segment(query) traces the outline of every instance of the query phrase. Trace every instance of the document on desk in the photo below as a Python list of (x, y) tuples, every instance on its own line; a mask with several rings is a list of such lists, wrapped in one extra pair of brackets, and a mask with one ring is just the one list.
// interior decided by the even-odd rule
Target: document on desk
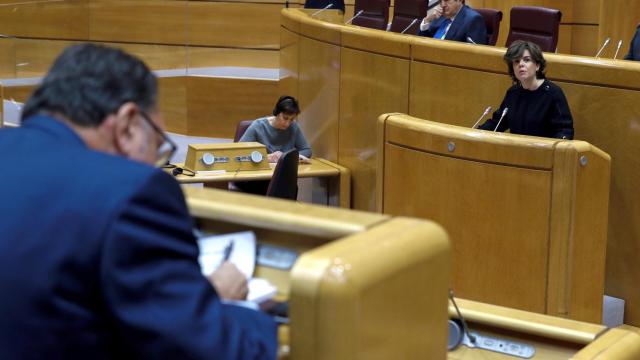
[(249, 292), (247, 296), (247, 300), (259, 303), (263, 301), (271, 299), (277, 293), (277, 288), (271, 284), (268, 280), (259, 278), (253, 278), (256, 261), (256, 239), (255, 234), (251, 231), (235, 233), (202, 237), (198, 239), (198, 245), (200, 252), (198, 259), (202, 274), (206, 276), (211, 274), (220, 266), (227, 255), (227, 260), (236, 265), (240, 271), (247, 277), (248, 281)]

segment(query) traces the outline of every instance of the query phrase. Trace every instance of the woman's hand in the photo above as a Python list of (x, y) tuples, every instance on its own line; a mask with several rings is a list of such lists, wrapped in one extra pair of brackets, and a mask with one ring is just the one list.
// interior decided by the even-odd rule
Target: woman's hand
[(283, 152), (279, 151), (275, 151), (275, 152), (268, 154), (268, 161), (271, 163), (276, 163), (283, 154)]

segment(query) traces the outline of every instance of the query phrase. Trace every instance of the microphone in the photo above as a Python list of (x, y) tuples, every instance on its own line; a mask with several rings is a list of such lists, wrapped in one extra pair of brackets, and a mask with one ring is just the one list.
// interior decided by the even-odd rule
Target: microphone
[(467, 41), (473, 44), (476, 44), (470, 36), (469, 35), (466, 39)]
[(497, 128), (498, 129), (501, 122), (507, 113), (508, 112), (508, 108), (505, 108), (503, 111), (498, 123), (494, 129), (493, 132), (496, 132)]
[(317, 15), (325, 10), (326, 10), (332, 7), (333, 5), (333, 3), (331, 3), (329, 4), (323, 8), (317, 11), (312, 14), (311, 13), (311, 17), (313, 17)]
[(355, 16), (354, 16), (346, 22), (345, 23), (345, 24), (349, 24), (355, 19), (361, 15), (364, 11), (365, 10), (361, 10), (357, 12)]
[(492, 107), (490, 106), (488, 106), (483, 113), (474, 124), (472, 127), (474, 130), (479, 123), (492, 109)]
[(463, 328), (463, 334), (467, 336), (472, 344), (475, 344), (476, 340), (476, 339), (475, 335), (474, 335), (469, 332), (467, 324), (458, 307), (455, 301), (453, 294), (453, 290), (449, 288), (449, 298), (451, 301), (462, 324)]
[(595, 58), (598, 58), (603, 50), (608, 45), (610, 41), (610, 37), (607, 37), (604, 42), (595, 56)]
[(403, 34), (410, 28), (418, 21), (418, 19), (414, 19), (402, 32), (399, 33), (402, 34)]
[(622, 45), (623, 41), (621, 40), (620, 39), (617, 45), (615, 53), (613, 59), (616, 59), (619, 51)]

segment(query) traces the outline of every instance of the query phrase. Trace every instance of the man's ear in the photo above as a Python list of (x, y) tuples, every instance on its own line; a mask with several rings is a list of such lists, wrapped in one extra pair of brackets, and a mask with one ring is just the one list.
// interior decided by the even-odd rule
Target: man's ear
[(114, 118), (114, 126), (113, 130), (114, 136), (114, 145), (119, 153), (126, 156), (131, 154), (136, 145), (135, 139), (141, 129), (138, 125), (139, 108), (135, 103), (127, 102), (120, 106), (120, 107), (116, 113), (112, 115)]

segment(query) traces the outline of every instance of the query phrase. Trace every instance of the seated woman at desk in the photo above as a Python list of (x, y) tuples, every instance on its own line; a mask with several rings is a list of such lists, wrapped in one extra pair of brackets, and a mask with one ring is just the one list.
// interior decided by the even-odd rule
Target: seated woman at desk
[(271, 116), (264, 117), (253, 121), (249, 127), (238, 142), (258, 142), (266, 146), (268, 154), (268, 158), (269, 162), (277, 162), (284, 152), (293, 149), (297, 149), (300, 155), (311, 158), (311, 148), (297, 124), (295, 120), (300, 111), (297, 100), (290, 96), (281, 96), (278, 100)]
[[(278, 100), (274, 108), (271, 116), (264, 117), (253, 121), (238, 142), (257, 142), (266, 146), (269, 162), (277, 162), (280, 157), (288, 150), (297, 149), (300, 155), (310, 158), (312, 153), (311, 148), (297, 124), (295, 120), (300, 111), (298, 103), (296, 99), (290, 96), (281, 96)], [(269, 181), (252, 181), (250, 182), (234, 182), (230, 189), (252, 194), (265, 195), (268, 189)]]
[(504, 57), (509, 73), (515, 84), (507, 90), (506, 94), (498, 110), (494, 112), (493, 117), (479, 127), (481, 129), (503, 131), (510, 129), (511, 134), (517, 134), (566, 139), (572, 139), (574, 134), (572, 116), (565, 96), (561, 88), (545, 78), (546, 61), (540, 49), (536, 44), (526, 41), (515, 41), (507, 50)]

